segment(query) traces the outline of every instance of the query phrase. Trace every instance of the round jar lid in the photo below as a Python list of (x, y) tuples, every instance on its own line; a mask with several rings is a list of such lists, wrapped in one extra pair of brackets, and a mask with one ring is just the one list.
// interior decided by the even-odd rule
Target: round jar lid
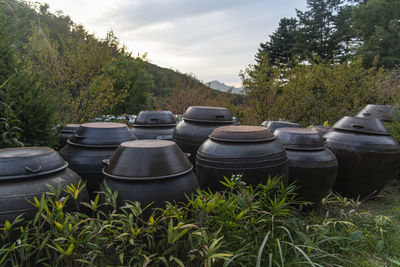
[(141, 111), (136, 118), (133, 126), (136, 127), (155, 127), (170, 126), (174, 126), (176, 125), (176, 121), (172, 112), (170, 111)]
[(50, 148), (44, 147), (23, 147), (19, 148), (12, 148), (0, 149), (0, 180), (26, 178), (39, 176), (60, 171), (66, 168), (68, 165), (57, 152)]
[(106, 166), (103, 170), (103, 173), (111, 178), (127, 180), (150, 180), (174, 177), (188, 172), (192, 170), (193, 166), (188, 160), (185, 155), (175, 142), (166, 140), (137, 140), (135, 141), (125, 142), (120, 145), (110, 160), (106, 162)]
[(187, 121), (201, 122), (220, 123), (224, 123), (231, 124), (233, 123), (233, 119), (231, 114), (228, 109), (222, 107), (204, 106), (190, 106), (186, 111), (183, 116), (183, 119)]
[(265, 128), (260, 126), (248, 126), (242, 125), (244, 126), (225, 126), (216, 128), (210, 135), (209, 138), (213, 140), (219, 141), (230, 142), (244, 142), (242, 143), (251, 142), (261, 142), (273, 140), (275, 139), (275, 136), (269, 131)]
[(335, 130), (339, 130), (357, 133), (371, 134), (380, 135), (391, 135), (380, 120), (375, 118), (365, 118), (345, 116), (332, 126)]
[(73, 133), (79, 128), (80, 124), (68, 124), (60, 131), (63, 133)]
[(281, 128), (274, 131), (275, 136), (277, 136), (286, 149), (299, 150), (320, 150), (324, 149), (324, 142), (320, 135), (318, 131), (304, 128)]
[(93, 122), (83, 124), (79, 127), (67, 142), (73, 145), (87, 147), (117, 147), (121, 143), (126, 141), (135, 140), (130, 130), (126, 124), (119, 123), (105, 122)]
[(389, 105), (382, 105), (368, 104), (367, 106), (356, 115), (356, 117), (369, 118), (376, 118), (381, 120), (390, 122), (393, 121), (394, 113), (394, 107)]
[(299, 128), (301, 127), (300, 124), (286, 121), (269, 121), (267, 125), (267, 129), (273, 132), (277, 129), (280, 128), (284, 128), (288, 127), (293, 128)]

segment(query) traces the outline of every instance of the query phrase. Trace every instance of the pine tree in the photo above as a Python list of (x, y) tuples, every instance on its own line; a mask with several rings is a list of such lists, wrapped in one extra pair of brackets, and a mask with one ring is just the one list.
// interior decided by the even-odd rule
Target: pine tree
[(293, 18), (282, 18), (279, 23), (278, 27), (270, 37), (270, 41), (260, 44), (260, 47), (256, 56), (256, 60), (259, 62), (262, 57), (259, 55), (263, 52), (267, 53), (271, 62), (277, 62), (286, 63), (292, 59), (293, 55), (293, 49), (296, 42), (297, 19)]

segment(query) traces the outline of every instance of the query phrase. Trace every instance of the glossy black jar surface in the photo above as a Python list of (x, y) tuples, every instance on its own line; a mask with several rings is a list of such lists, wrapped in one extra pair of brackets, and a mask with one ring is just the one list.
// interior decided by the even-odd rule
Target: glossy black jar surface
[(383, 105), (369, 104), (357, 114), (356, 117), (367, 118), (376, 118), (381, 120), (385, 122), (389, 122), (393, 121), (395, 114), (395, 110), (393, 106), (387, 105)]
[(73, 135), (75, 131), (79, 128), (80, 124), (68, 124), (61, 130), (59, 138), (59, 143), (61, 147), (65, 146), (67, 144), (67, 140)]
[(352, 197), (360, 196), (365, 197), (378, 193), (387, 183), (390, 179), (395, 177), (399, 163), (400, 155), (400, 146), (391, 136), (379, 119), (374, 119), (351, 117), (344, 117), (333, 126), (334, 130), (325, 135), (326, 145), (337, 157), (339, 164), (338, 175), (333, 189), (342, 195)]
[[(300, 124), (287, 121), (268, 121), (267, 125), (266, 123), (266, 128), (272, 132), (274, 132), (276, 129), (289, 127), (292, 128), (298, 128), (302, 126)], [(265, 127), (265, 123), (264, 123), (261, 125)]]
[(197, 179), (193, 172), (193, 167), (179, 147), (174, 142), (165, 140), (136, 140), (138, 141), (125, 142), (121, 144), (111, 159), (106, 162), (106, 166), (103, 170), (106, 182), (111, 189), (119, 191), (119, 204), (122, 205), (126, 201), (139, 201), (143, 207), (153, 203), (152, 208), (165, 206), (165, 201), (171, 201), (182, 202), (186, 200), (185, 195), (189, 195), (197, 189), (198, 185)]
[(149, 139), (168, 140), (172, 140), (172, 134), (176, 125), (176, 121), (174, 115), (169, 111), (143, 111), (138, 114), (132, 129), (132, 132), (138, 140)]
[(323, 139), (317, 131), (301, 128), (282, 128), (276, 130), (274, 133), (284, 145), (288, 156), (289, 176), (289, 183), (296, 182), (298, 196), (303, 200), (318, 203), (328, 194), (336, 179), (338, 164), (336, 157), (330, 150), (325, 148)]
[[(16, 148), (0, 149), (0, 226), (7, 220), (11, 221), (21, 214), (27, 219), (33, 219), (36, 213), (36, 208), (28, 201), (33, 201), (34, 197), (39, 199), (43, 193), (50, 192), (48, 185), (56, 189), (60, 186), (64, 189), (73, 184), (76, 188), (82, 179), (74, 172), (67, 168), (68, 164), (53, 149), (44, 147), (25, 147), (23, 148)], [(73, 201), (67, 201), (65, 209), (70, 211), (78, 209)], [(86, 190), (82, 190), (77, 199), (78, 203), (83, 200), (87, 200), (88, 196)], [(66, 192), (62, 189), (60, 198), (68, 196)]]
[(61, 156), (69, 163), (70, 168), (81, 176), (87, 183), (87, 189), (91, 197), (93, 197), (95, 191), (99, 191), (99, 185), (102, 184), (103, 179), (102, 168), (104, 167), (103, 160), (111, 157), (120, 143), (129, 140), (133, 140), (134, 138), (128, 127), (124, 124), (118, 123), (103, 123), (88, 123), (82, 124), (74, 134), (68, 141), (68, 144), (63, 148), (60, 151)]
[(208, 139), (202, 144), (198, 151), (196, 158), (196, 171), (201, 189), (210, 189), (214, 191), (224, 190), (226, 188), (219, 182), (225, 177), (230, 178), (234, 175), (242, 174), (244, 183), (255, 186), (261, 183), (265, 183), (269, 177), (282, 176), (284, 181), (286, 181), (287, 175), (287, 156), (283, 146), (270, 131), (263, 127), (253, 126), (226, 126), (215, 129)]
[(232, 116), (226, 108), (219, 107), (199, 106), (192, 106), (187, 109), (183, 117), (183, 120), (175, 127), (173, 134), (173, 139), (184, 152), (190, 154), (189, 160), (194, 166), (197, 151), (200, 146), (208, 137), (212, 132), (215, 129), (222, 126), (232, 125), (234, 124)]

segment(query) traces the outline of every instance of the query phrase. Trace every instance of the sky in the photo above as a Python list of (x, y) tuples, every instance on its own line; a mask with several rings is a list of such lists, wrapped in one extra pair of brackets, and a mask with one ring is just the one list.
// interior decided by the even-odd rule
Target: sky
[(203, 82), (217, 80), (232, 86), (240, 87), (241, 81), (238, 73), (254, 62), (254, 57), (261, 42), (265, 42), (277, 27), (282, 17), (296, 17), (295, 8), (304, 11), (306, 7), (306, 0), (111, 0), (40, 0), (36, 2), (49, 3), (51, 11), (61, 10), (65, 15), (69, 15), (74, 22), (82, 25), (90, 32), (103, 39), (111, 29), (122, 43), (135, 55), (147, 53), (148, 60), (157, 65), (193, 75)]

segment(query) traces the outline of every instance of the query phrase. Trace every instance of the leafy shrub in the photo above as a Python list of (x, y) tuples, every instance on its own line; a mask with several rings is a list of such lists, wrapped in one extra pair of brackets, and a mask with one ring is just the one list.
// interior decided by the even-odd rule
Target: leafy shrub
[[(12, 223), (6, 222), (1, 231), (0, 236), (4, 245), (0, 251), (0, 264), (16, 266), (195, 266), (345, 266), (356, 264), (352, 259), (367, 261), (369, 256), (382, 265), (399, 261), (395, 253), (400, 249), (392, 248), (393, 242), (386, 243), (391, 235), (392, 240), (397, 240), (399, 234), (389, 218), (374, 216), (356, 211), (359, 203), (333, 195), (324, 200), (320, 208), (306, 215), (298, 214), (296, 210), (301, 202), (297, 201), (294, 193), (295, 187), (291, 185), (285, 188), (277, 179), (270, 179), (267, 184), (254, 188), (245, 186), (239, 179), (225, 180), (226, 192), (214, 193), (200, 191), (189, 197), (187, 203), (166, 203), (166, 208), (153, 211), (151, 216), (145, 218), (142, 211), (148, 207), (141, 207), (138, 202), (128, 204), (120, 209), (116, 208), (118, 192), (113, 192), (106, 186), (103, 193), (105, 204), (99, 204), (100, 194), (89, 203), (84, 203), (89, 215), (82, 213), (69, 213), (64, 211), (64, 205), (68, 199), (58, 199), (56, 190), (34, 201), (34, 205), (38, 207), (38, 212), (34, 220), (21, 225), (21, 217)], [(68, 188), (71, 198), (76, 198), (77, 188)], [(12, 233), (18, 237), (12, 238)]]

